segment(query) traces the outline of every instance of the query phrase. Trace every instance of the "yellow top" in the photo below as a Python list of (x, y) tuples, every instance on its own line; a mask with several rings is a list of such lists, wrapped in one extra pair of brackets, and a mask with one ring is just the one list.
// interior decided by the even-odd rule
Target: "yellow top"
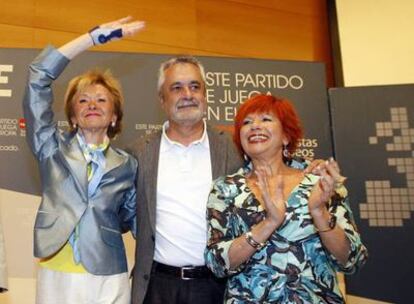
[(68, 241), (56, 254), (50, 257), (46, 258), (40, 260), (40, 266), (53, 270), (58, 271), (72, 273), (87, 273), (86, 269), (85, 269), (81, 263), (77, 264), (74, 261), (73, 256), (73, 252), (72, 247)]

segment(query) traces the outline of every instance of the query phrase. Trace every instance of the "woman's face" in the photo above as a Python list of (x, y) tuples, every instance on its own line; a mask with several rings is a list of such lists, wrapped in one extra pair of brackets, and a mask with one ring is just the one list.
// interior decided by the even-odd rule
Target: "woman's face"
[(249, 113), (242, 122), (243, 124), (240, 130), (240, 134), (241, 144), (244, 151), (250, 158), (255, 159), (259, 158), (262, 159), (267, 159), (275, 157), (282, 157), (281, 151), (284, 144), (289, 144), (283, 131), (282, 126), (277, 116), (271, 113)]
[(114, 103), (112, 94), (103, 86), (99, 84), (89, 85), (74, 95), (72, 102), (72, 107), (74, 116), (71, 119), (72, 123), (77, 125), (80, 128), (84, 130), (95, 130), (93, 131), (107, 130), (112, 121), (116, 122), (117, 117), (114, 113)]

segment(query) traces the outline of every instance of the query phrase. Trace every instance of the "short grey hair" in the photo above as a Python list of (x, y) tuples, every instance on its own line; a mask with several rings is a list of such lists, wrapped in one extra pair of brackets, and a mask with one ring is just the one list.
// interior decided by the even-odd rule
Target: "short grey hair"
[(165, 71), (172, 66), (176, 65), (177, 64), (191, 64), (195, 66), (199, 69), (204, 86), (204, 89), (206, 89), (206, 80), (205, 71), (204, 67), (199, 60), (192, 56), (178, 56), (180, 57), (175, 57), (168, 60), (162, 63), (161, 64), (158, 73), (158, 78), (157, 87), (158, 95), (161, 96), (161, 90), (163, 85), (165, 81)]

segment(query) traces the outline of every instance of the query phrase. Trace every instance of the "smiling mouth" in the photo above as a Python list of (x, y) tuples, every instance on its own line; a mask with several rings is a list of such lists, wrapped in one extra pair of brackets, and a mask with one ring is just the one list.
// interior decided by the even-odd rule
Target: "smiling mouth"
[(263, 134), (253, 134), (248, 137), (248, 142), (251, 143), (261, 143), (268, 140), (269, 137)]
[(89, 113), (85, 115), (86, 118), (91, 117), (97, 117), (102, 116), (98, 113)]

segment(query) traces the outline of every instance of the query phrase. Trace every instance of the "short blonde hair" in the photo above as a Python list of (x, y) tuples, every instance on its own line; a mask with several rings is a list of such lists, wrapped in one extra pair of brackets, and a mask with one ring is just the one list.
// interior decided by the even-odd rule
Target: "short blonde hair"
[(70, 131), (76, 131), (70, 119), (74, 116), (73, 105), (72, 103), (74, 96), (88, 86), (93, 85), (101, 85), (107, 89), (110, 93), (112, 95), (114, 107), (114, 113), (117, 117), (116, 125), (113, 127), (111, 124), (108, 128), (107, 134), (109, 138), (114, 138), (117, 134), (121, 132), (122, 128), (123, 108), (124, 100), (120, 83), (112, 74), (109, 70), (101, 71), (103, 70), (95, 69), (86, 72), (73, 78), (69, 83), (65, 94), (64, 103), (64, 109), (69, 125)]

